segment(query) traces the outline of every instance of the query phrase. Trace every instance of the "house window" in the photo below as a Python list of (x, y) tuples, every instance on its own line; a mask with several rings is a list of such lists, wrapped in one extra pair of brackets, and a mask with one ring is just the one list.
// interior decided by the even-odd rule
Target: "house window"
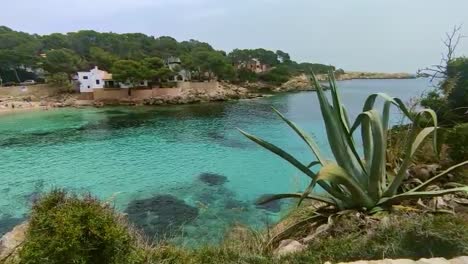
[(83, 79), (87, 80), (88, 78), (88, 76), (83, 76)]
[(100, 80), (96, 80), (96, 84), (99, 85), (100, 84)]

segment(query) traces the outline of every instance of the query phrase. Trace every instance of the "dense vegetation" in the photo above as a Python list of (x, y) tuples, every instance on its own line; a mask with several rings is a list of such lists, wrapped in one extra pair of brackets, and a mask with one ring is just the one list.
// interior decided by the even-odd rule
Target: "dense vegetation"
[(51, 192), (34, 205), (30, 219), (26, 240), (20, 252), (21, 263), (130, 263), (134, 263), (137, 255), (136, 240), (122, 219), (115, 213), (113, 209), (90, 196), (81, 197), (68, 194), (60, 189)]
[(448, 62), (446, 66), (446, 77), (442, 80), (436, 89), (430, 92), (422, 99), (421, 104), (436, 111), (443, 125), (452, 126), (460, 122), (468, 122), (468, 115), (466, 114), (468, 110), (468, 58), (460, 57), (461, 58), (456, 58)]
[[(263, 49), (243, 50), (235, 50), (229, 54), (223, 51), (217, 50), (207, 43), (193, 40), (179, 42), (173, 38), (167, 36), (155, 37), (137, 33), (120, 34), (114, 33), (101, 33), (89, 30), (85, 30), (64, 34), (56, 33), (48, 35), (38, 35), (15, 31), (0, 25), (0, 76), (4, 82), (18, 82), (27, 79), (34, 79), (34, 75), (30, 73), (28, 69), (44, 69), (49, 75), (65, 73), (69, 76), (79, 70), (88, 70), (96, 65), (102, 69), (115, 71), (117, 77), (124, 78), (131, 76), (133, 80), (145, 78), (150, 80), (163, 79), (170, 75), (170, 71), (164, 64), (164, 60), (173, 57), (180, 58), (182, 68), (191, 71), (194, 78), (200, 79), (217, 77), (224, 80), (249, 81), (262, 80), (273, 83), (282, 83), (300, 71), (311, 70), (317, 73), (324, 73), (335, 67), (320, 64), (304, 63), (297, 63), (291, 60), (290, 55), (282, 51), (275, 52)], [(254, 58), (258, 59), (262, 63), (274, 68), (270, 72), (263, 74), (238, 69), (235, 65)]]
[(308, 248), (302, 252), (278, 258), (265, 248), (265, 237), (255, 232), (239, 228), (228, 234), (224, 243), (218, 246), (207, 246), (195, 249), (189, 249), (166, 244), (150, 245), (139, 239), (138, 233), (131, 229), (117, 212), (108, 206), (91, 197), (71, 195), (61, 191), (53, 191), (40, 199), (33, 208), (25, 242), (19, 250), (19, 254), (11, 256), (6, 262), (10, 264), (31, 263), (178, 263), (191, 264), (230, 263), (257, 263), (261, 264), (280, 263), (317, 263), (347, 261), (362, 259), (401, 258), (444, 257), (449, 258), (468, 254), (468, 225), (463, 216), (404, 213), (377, 216), (370, 221), (357, 217), (345, 216), (329, 230), (311, 242)]

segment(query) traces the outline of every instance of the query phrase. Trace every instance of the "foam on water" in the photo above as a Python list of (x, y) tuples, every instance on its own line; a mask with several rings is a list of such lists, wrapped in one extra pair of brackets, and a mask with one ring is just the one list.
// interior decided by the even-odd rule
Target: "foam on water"
[[(24, 113), (0, 117), (0, 226), (0, 233), (5, 232), (26, 217), (32, 203), (40, 194), (54, 187), (59, 187), (78, 192), (90, 192), (104, 200), (112, 200), (119, 211), (127, 211), (135, 223), (145, 228), (154, 226), (151, 236), (161, 237), (161, 230), (167, 229), (166, 236), (181, 244), (218, 243), (229, 226), (239, 223), (261, 228), (278, 220), (287, 203), (276, 204), (264, 207), (256, 207), (253, 202), (262, 195), (274, 193), (299, 191), (305, 183), (305, 178), (287, 163), (257, 146), (240, 135), (236, 127), (267, 139), (291, 152), (305, 163), (312, 161), (312, 155), (300, 140), (272, 112), (270, 106), (277, 108), (312, 134), (326, 153), (330, 154), (316, 96), (314, 92), (301, 92), (248, 101), (165, 107), (63, 109), (44, 112)], [(371, 93), (383, 91), (406, 100), (419, 94), (428, 87), (425, 79), (413, 80), (346, 81), (340, 83), (344, 102), (354, 117), (360, 110), (365, 97)], [(161, 213), (165, 213), (164, 222), (157, 220)], [(394, 112), (394, 122), (399, 120), (398, 114)]]

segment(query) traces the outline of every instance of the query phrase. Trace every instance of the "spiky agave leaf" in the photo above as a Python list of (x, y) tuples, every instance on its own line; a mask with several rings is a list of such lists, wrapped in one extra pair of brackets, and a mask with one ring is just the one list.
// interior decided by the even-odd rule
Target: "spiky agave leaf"
[(295, 158), (290, 154), (275, 145), (268, 142), (262, 139), (252, 135), (240, 129), (238, 129), (242, 134), (251, 140), (256, 143), (275, 154), (279, 156), (283, 159), (287, 161), (295, 167), (315, 181), (316, 179), (316, 174), (310, 170), (310, 169)]
[(317, 159), (322, 165), (324, 165), (328, 162), (326, 160), (321, 153), (321, 152), (318, 146), (311, 136), (310, 136), (299, 127), (293, 122), (286, 118), (284, 115), (274, 108), (273, 107), (274, 112), (294, 130), (303, 140), (309, 147), (310, 148)]
[[(317, 90), (317, 94), (319, 101), (326, 129), (328, 140), (332, 151), (337, 163), (342, 167), (349, 171), (352, 176), (365, 186), (366, 183), (366, 174), (364, 170), (364, 167), (351, 139), (347, 129), (343, 122), (341, 111), (333, 107), (329, 102), (320, 84), (313, 73), (311, 79), (314, 83)], [(331, 87), (332, 97), (336, 91), (336, 87)], [(333, 86), (333, 82), (329, 85)], [(331, 75), (330, 78), (334, 78)]]
[[(302, 193), (286, 193), (284, 194), (274, 194), (263, 197), (255, 202), (257, 203), (255, 204), (261, 205), (266, 204), (273, 201), (278, 200), (289, 198), (292, 198), (301, 199), (303, 195)], [(330, 205), (337, 206), (337, 203), (332, 199), (328, 197), (319, 195), (315, 195), (309, 194), (304, 199), (314, 200), (317, 201), (325, 203)]]
[[(337, 164), (328, 164), (321, 168), (321, 169), (317, 175), (317, 181), (324, 181), (332, 183), (338, 186), (344, 186), (348, 190), (351, 195), (352, 202), (348, 201), (342, 201), (343, 203), (348, 204), (353, 204), (359, 207), (360, 206), (370, 209), (374, 206), (376, 202), (372, 200), (372, 199), (357, 181), (351, 176), (347, 173), (345, 169), (341, 167)], [(336, 197), (334, 198), (340, 199), (340, 197)]]
[(382, 180), (385, 173), (386, 155), (384, 147), (386, 139), (384, 137), (382, 121), (378, 112), (374, 109), (359, 114), (351, 130), (351, 134), (361, 125), (367, 126), (370, 132), (363, 135), (363, 141), (368, 141), (373, 146), (373, 150), (367, 152), (370, 152), (370, 159), (368, 167), (368, 181), (367, 185), (369, 194), (375, 202), (380, 198), (382, 191)]
[(411, 191), (396, 195), (389, 197), (385, 197), (380, 200), (378, 204), (378, 205), (383, 206), (387, 206), (391, 205), (407, 200), (414, 200), (426, 198), (430, 198), (434, 197), (441, 196), (448, 194), (458, 193), (463, 192), (468, 193), (468, 186), (463, 186), (465, 187), (461, 187), (443, 190), (434, 191), (418, 192)]

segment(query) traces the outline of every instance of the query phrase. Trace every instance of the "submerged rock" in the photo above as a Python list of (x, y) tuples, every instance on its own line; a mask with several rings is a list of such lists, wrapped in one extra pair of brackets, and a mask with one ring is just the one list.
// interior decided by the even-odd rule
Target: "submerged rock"
[[(277, 213), (281, 211), (281, 207), (282, 203), (280, 200), (275, 200), (262, 205), (257, 204), (256, 206), (258, 209), (262, 209), (275, 213)], [(271, 194), (265, 194), (261, 196), (260, 197), (258, 200), (263, 200), (266, 198), (271, 196)]]
[(137, 200), (131, 201), (125, 211), (128, 215), (128, 219), (138, 227), (142, 229), (147, 236), (157, 241), (166, 237), (171, 237), (180, 232), (179, 228), (183, 225), (194, 220), (198, 215), (198, 208), (190, 206), (183, 201), (171, 195), (157, 195), (147, 199)]
[(219, 174), (211, 173), (203, 173), (199, 175), (199, 179), (206, 184), (210, 186), (217, 186), (222, 185), (228, 181), (227, 177)]

